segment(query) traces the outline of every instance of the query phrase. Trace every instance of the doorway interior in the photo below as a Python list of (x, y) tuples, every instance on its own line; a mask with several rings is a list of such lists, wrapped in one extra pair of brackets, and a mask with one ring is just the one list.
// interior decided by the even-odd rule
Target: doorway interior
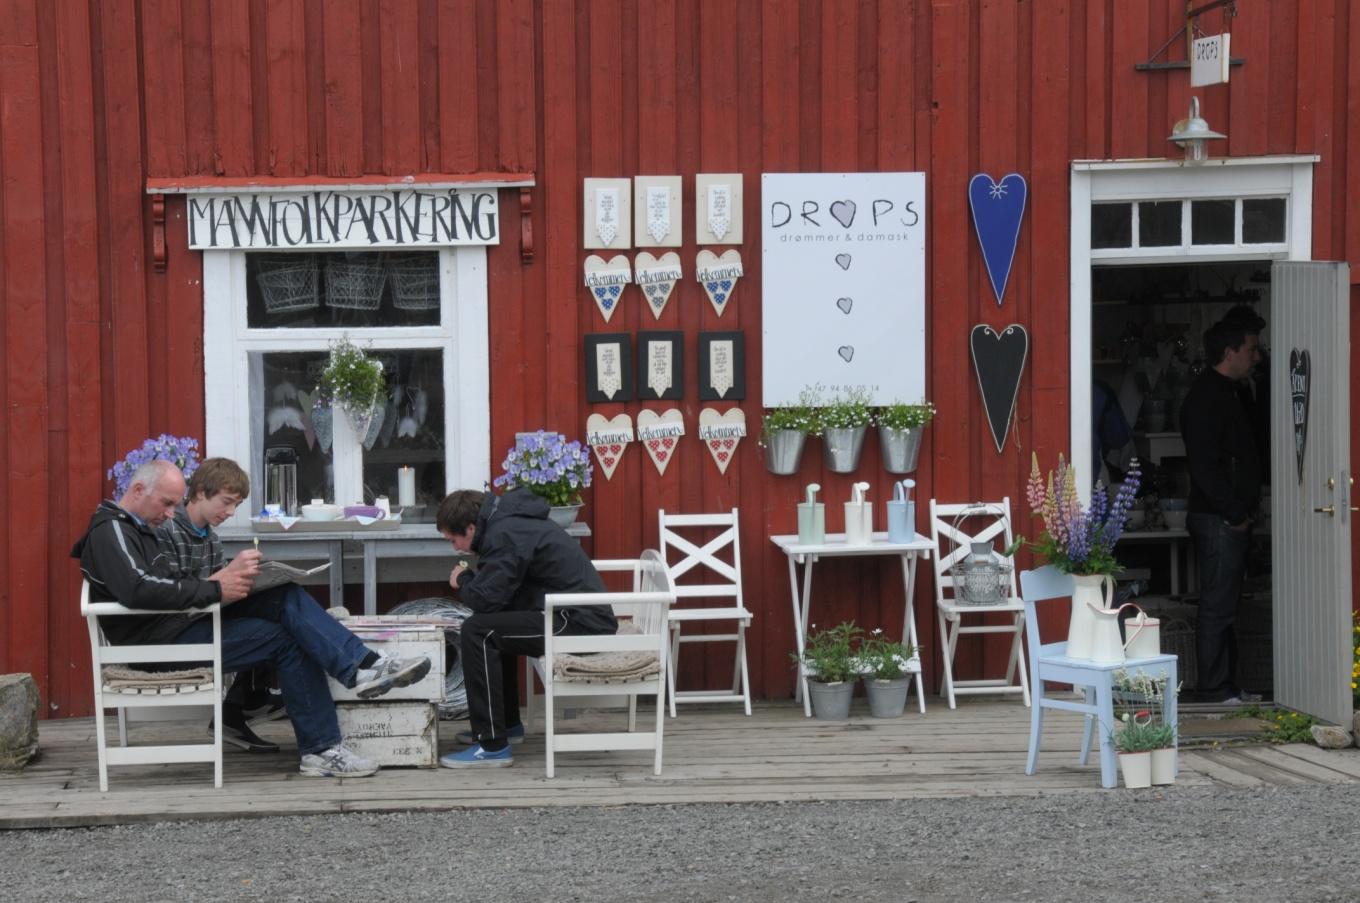
[(1246, 305), (1268, 321), (1261, 337), (1264, 357), (1243, 392), (1264, 476), (1261, 518), (1254, 527), (1237, 623), (1237, 680), (1241, 688), (1273, 698), (1270, 490), (1270, 418), (1287, 412), (1270, 411), (1270, 259), (1167, 263), (1124, 263), (1091, 267), (1091, 356), (1093, 433), (1104, 432), (1106, 446), (1119, 441), (1126, 426), (1128, 440), (1114, 448), (1092, 445), (1092, 471), (1099, 469), (1106, 486), (1119, 482), (1135, 454), (1143, 468), (1142, 488), (1120, 546), (1119, 559), (1127, 567), (1121, 579), (1150, 616), (1160, 618), (1163, 651), (1179, 654), (1184, 691), (1193, 694), (1196, 679), (1195, 632), (1198, 590), (1193, 544), (1185, 528), (1189, 475), (1180, 428), (1180, 408), (1191, 383), (1205, 365), (1201, 335), (1236, 305)]

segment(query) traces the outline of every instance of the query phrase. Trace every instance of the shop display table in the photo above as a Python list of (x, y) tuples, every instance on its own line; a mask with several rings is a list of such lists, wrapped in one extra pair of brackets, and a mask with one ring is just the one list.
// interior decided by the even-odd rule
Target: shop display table
[[(919, 535), (915, 541), (907, 543), (889, 543), (886, 532), (874, 533), (870, 544), (849, 545), (844, 534), (828, 534), (821, 544), (800, 544), (797, 535), (775, 535), (770, 540), (787, 556), (797, 652), (799, 656), (797, 698), (802, 700), (806, 717), (811, 717), (811, 707), (807, 689), (807, 675), (802, 661), (809, 619), (813, 565), (823, 557), (894, 556), (900, 558), (905, 594), (905, 603), (902, 641), (910, 644), (919, 651), (914, 615), (914, 590), (917, 558), (928, 557), (934, 549), (933, 542)], [(922, 676), (919, 670), (913, 675), (920, 712), (925, 713), (925, 704)], [(798, 570), (798, 565), (802, 565), (801, 588)]]
[(1196, 585), (1196, 561), (1190, 535), (1186, 529), (1151, 529), (1125, 532), (1120, 535), (1119, 543), (1166, 543), (1169, 554), (1169, 592), (1172, 597), (1182, 596), (1182, 589), (1180, 561), (1183, 549), (1185, 554), (1187, 579), (1185, 589), (1193, 589)]

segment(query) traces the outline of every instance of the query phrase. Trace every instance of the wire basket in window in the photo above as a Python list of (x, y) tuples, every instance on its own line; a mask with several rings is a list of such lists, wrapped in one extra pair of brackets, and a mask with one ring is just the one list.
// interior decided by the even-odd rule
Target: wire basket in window
[[(994, 605), (1006, 602), (1010, 598), (1011, 576), (1011, 565), (996, 554), (991, 540), (970, 541), (970, 554), (952, 567), (951, 572), (954, 582), (954, 601), (963, 605)], [(956, 549), (959, 544), (955, 537), (960, 536), (962, 523), (970, 517), (990, 515), (1004, 518), (1004, 513), (999, 507), (988, 505), (976, 505), (963, 509), (954, 520), (950, 540)], [(944, 554), (953, 555), (953, 550)]]
[(387, 277), (386, 268), (374, 258), (366, 255), (353, 260), (346, 255), (336, 254), (329, 257), (326, 268), (327, 301), (332, 307), (365, 310), (376, 310), (380, 305)]
[(256, 280), (267, 314), (279, 314), (319, 308), (318, 266), (314, 254), (300, 255), (261, 255), (257, 263)]
[(395, 256), (389, 263), (389, 273), (392, 280), (393, 302), (396, 308), (406, 310), (427, 310), (439, 307), (440, 296), (439, 275), (436, 255), (429, 254)]

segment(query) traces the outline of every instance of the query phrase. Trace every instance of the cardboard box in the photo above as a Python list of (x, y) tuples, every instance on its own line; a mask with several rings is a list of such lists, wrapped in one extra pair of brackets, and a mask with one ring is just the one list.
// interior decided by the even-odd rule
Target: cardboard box
[(357, 753), (372, 759), (383, 767), (433, 767), (437, 765), (438, 711), (434, 704), (426, 702), (337, 703), (337, 712), (344, 744)]
[(337, 702), (416, 701), (437, 703), (443, 700), (445, 681), (445, 646), (443, 629), (425, 624), (407, 624), (395, 623), (393, 618), (350, 618), (342, 622), (375, 652), (405, 658), (424, 655), (431, 659), (430, 672), (421, 680), (406, 687), (395, 688), (374, 700), (360, 700), (354, 690), (344, 687), (333, 679), (328, 678), (332, 696)]

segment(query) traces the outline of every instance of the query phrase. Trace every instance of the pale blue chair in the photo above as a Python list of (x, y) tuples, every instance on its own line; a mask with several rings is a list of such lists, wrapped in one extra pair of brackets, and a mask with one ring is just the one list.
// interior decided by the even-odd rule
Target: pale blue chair
[[(1117, 784), (1116, 751), (1114, 746), (1113, 673), (1118, 670), (1142, 670), (1154, 676), (1165, 675), (1167, 680), (1166, 719), (1174, 725), (1178, 724), (1175, 690), (1178, 686), (1177, 656), (1169, 654), (1127, 660), (1121, 663), (1100, 663), (1087, 659), (1071, 658), (1066, 655), (1067, 642), (1043, 643), (1040, 636), (1037, 603), (1070, 599), (1075, 584), (1072, 578), (1051, 565), (1019, 574), (1024, 608), (1031, 681), (1031, 726), (1026, 774), (1034, 774), (1039, 753), (1044, 709), (1055, 709), (1079, 712), (1086, 716), (1079, 763), (1085, 766), (1091, 747), (1092, 733), (1098, 729), (1102, 788), (1114, 788)], [(1044, 681), (1084, 688), (1084, 701), (1053, 698), (1045, 693)]]

